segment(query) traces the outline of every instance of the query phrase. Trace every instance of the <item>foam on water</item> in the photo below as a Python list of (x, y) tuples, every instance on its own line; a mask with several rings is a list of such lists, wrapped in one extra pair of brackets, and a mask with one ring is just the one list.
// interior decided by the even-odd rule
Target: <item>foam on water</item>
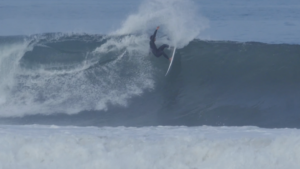
[[(33, 41), (29, 47), (27, 42), (16, 44), (8, 44), (1, 47), (1, 72), (3, 75), (0, 84), (1, 97), (0, 98), (1, 117), (11, 117), (28, 115), (33, 114), (44, 114), (63, 113), (72, 114), (87, 110), (106, 110), (109, 104), (127, 106), (127, 100), (133, 96), (142, 94), (144, 90), (153, 88), (152, 71), (152, 67), (147, 59), (143, 58), (148, 54), (148, 50), (145, 39), (133, 36), (115, 37), (110, 37), (98, 40), (105, 42), (93, 51), (77, 51), (76, 48), (72, 48), (75, 52), (68, 53), (63, 51), (55, 52), (60, 50), (60, 46), (57, 48), (48, 45), (52, 43), (62, 44), (66, 41), (70, 40), (70, 45), (76, 44), (76, 35), (67, 35), (55, 34), (51, 36), (42, 35), (31, 38)], [(125, 73), (127, 78), (122, 78), (122, 72)], [(25, 53), (35, 47), (31, 53)], [(42, 60), (44, 58), (51, 61), (46, 62)], [(63, 62), (64, 58), (68, 59), (68, 62)], [(58, 61), (54, 60), (58, 57)], [(104, 61), (108, 59), (112, 61)], [(82, 44), (82, 39), (79, 39)], [(79, 56), (82, 57), (76, 60)]]
[(220, 169), (238, 169), (242, 168), (247, 169), (282, 169), (286, 168), (293, 169), (297, 169), (300, 164), (300, 143), (299, 130), (291, 129), (263, 129), (255, 127), (196, 127), (192, 128), (182, 127), (161, 127), (127, 128), (122, 127), (112, 128), (103, 128), (87, 127), (83, 128), (73, 127), (43, 126), (32, 126), (0, 126), (0, 136), (0, 168), (9, 168), (20, 169), (26, 168), (37, 169), (44, 168), (48, 169), (83, 168), (89, 169), (98, 168), (107, 168), (111, 169), (128, 168), (151, 169), (155, 168), (160, 169), (199, 169), (203, 168)]
[(25, 53), (26, 52), (32, 49), (32, 47), (28, 46), (29, 42), (26, 41), (20, 42), (21, 41), (10, 44), (1, 44), (0, 47), (0, 105), (2, 104), (6, 104), (7, 102), (7, 96), (9, 91), (12, 87), (15, 84), (14, 79), (15, 72), (17, 72), (19, 67), (19, 61)]

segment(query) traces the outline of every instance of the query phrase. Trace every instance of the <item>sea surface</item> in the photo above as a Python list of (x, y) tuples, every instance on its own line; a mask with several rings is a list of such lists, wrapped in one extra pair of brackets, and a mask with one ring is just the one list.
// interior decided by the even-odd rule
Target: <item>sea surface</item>
[[(227, 0), (130, 0), (126, 1), (116, 0), (51, 0), (1, 0), (0, 8), (0, 169), (61, 169), (69, 168), (100, 169), (170, 169), (300, 169), (300, 164), (300, 1), (292, 0)], [(177, 47), (172, 67), (169, 74), (165, 76), (169, 63), (164, 57), (157, 58), (152, 55), (149, 49), (149, 37), (159, 25), (156, 45), (169, 44), (170, 48), (164, 49), (167, 55), (171, 56), (173, 47)]]

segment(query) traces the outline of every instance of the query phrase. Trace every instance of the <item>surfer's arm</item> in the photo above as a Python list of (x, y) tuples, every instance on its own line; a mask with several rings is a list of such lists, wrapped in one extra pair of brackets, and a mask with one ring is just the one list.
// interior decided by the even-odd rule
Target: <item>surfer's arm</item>
[(155, 31), (153, 35), (153, 38), (156, 38), (156, 35), (159, 28), (159, 26), (158, 26)]

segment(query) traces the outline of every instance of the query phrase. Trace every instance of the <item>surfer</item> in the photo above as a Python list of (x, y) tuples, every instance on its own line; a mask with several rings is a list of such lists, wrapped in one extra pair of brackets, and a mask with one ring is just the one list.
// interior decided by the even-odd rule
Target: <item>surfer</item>
[(159, 57), (162, 55), (167, 59), (168, 59), (170, 62), (172, 58), (170, 58), (165, 54), (163, 50), (167, 47), (169, 47), (169, 45), (165, 44), (164, 44), (158, 48), (157, 47), (154, 42), (155, 42), (156, 38), (155, 40), (157, 31), (159, 28), (159, 26), (158, 26), (155, 31), (153, 35), (150, 36), (150, 47), (152, 52), (154, 56)]

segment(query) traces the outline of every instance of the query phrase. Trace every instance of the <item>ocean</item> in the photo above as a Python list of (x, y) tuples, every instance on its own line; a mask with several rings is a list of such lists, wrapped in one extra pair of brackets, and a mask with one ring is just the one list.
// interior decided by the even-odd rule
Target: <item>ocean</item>
[[(300, 89), (300, 33), (300, 1), (292, 0), (283, 1), (277, 0), (230, 0), (226, 1), (216, 0), (130, 0), (126, 1), (74, 0), (51, 1), (43, 0), (1, 0), (0, 5), (0, 144), (0, 169), (46, 168), (125, 169), (129, 168), (154, 169), (241, 169), (271, 169), (300, 168)], [(153, 32), (159, 26), (156, 45), (169, 44), (170, 48), (165, 49), (165, 53), (170, 56), (173, 46), (177, 47), (172, 67), (169, 74), (165, 76), (170, 62), (163, 57), (155, 58), (149, 50), (149, 37)]]

